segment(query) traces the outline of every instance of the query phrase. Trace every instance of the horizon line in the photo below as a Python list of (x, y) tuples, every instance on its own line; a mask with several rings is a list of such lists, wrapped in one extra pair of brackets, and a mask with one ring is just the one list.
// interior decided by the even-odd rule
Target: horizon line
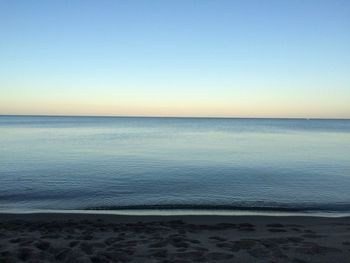
[(350, 120), (350, 118), (341, 118), (334, 117), (330, 118), (322, 117), (251, 117), (229, 116), (161, 116), (153, 115), (155, 116), (149, 115), (68, 115), (52, 114), (54, 115), (46, 114), (0, 114), (0, 117), (90, 117), (99, 118), (97, 117), (106, 118), (174, 118), (202, 119), (289, 119), (312, 120)]

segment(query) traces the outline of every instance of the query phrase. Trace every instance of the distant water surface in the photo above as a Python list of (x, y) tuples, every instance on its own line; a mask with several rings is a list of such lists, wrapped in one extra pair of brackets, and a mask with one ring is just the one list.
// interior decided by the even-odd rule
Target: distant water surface
[(0, 211), (38, 209), (135, 209), (152, 208), (175, 209), (227, 209), (293, 211), (350, 211), (350, 120), (260, 119), (178, 118), (76, 117), (0, 116)]

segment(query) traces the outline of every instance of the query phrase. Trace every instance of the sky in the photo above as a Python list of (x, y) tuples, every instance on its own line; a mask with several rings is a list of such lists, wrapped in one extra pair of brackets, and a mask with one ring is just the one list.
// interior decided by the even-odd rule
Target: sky
[(49, 1), (45, 0), (0, 0), (0, 114), (57, 115), (177, 116), (248, 117), (350, 118), (350, 0), (345, 0), (190, 0), (109, 0), (68, 0)]

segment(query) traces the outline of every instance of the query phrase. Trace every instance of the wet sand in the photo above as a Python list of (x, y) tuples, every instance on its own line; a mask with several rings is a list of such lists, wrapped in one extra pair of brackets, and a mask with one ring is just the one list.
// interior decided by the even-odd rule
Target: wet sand
[(235, 262), (350, 262), (350, 218), (294, 217), (256, 216), (133, 216), (90, 214), (0, 214), (0, 262), (67, 262), (71, 263), (90, 262)]

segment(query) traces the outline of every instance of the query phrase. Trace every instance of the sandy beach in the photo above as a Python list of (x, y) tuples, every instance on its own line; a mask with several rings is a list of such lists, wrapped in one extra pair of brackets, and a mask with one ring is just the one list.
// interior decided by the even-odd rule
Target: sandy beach
[(350, 217), (339, 218), (311, 217), (299, 216), (288, 217), (274, 216), (134, 216), (90, 214), (0, 214), (0, 263), (13, 262), (109, 262), (296, 262), (350, 262)]

